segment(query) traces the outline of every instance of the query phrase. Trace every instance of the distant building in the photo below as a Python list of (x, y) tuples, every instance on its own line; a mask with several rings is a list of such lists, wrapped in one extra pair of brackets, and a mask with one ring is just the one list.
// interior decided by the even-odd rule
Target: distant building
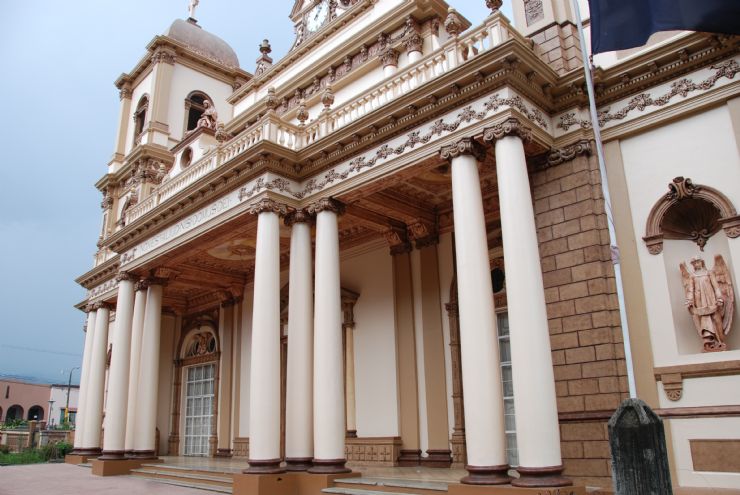
[[(389, 466), (468, 467), (467, 482), (490, 484), (505, 480), (511, 466), (526, 486), (551, 487), (570, 483), (611, 487), (607, 421), (635, 382), (637, 394), (665, 419), (674, 486), (740, 487), (740, 468), (723, 460), (740, 458), (740, 329), (730, 288), (740, 280), (740, 69), (737, 37), (684, 32), (660, 33), (644, 48), (595, 56), (598, 123), (590, 120), (575, 14), (567, 0), (513, 0), (513, 24), (488, 0), (493, 13), (476, 27), (441, 0), (297, 0), (290, 15), (297, 36), (287, 56), (274, 62), (264, 41), (253, 75), (240, 68), (235, 51), (192, 18), (177, 21), (150, 42), (142, 59), (117, 81), (121, 107), (113, 157), (100, 171), (102, 221), (93, 268), (76, 280), (89, 291), (78, 307), (87, 312), (77, 452), (115, 462), (128, 456), (238, 456), (255, 471), (306, 470), (343, 473), (345, 462)], [(620, 246), (625, 306), (619, 302), (607, 217), (612, 216)], [(595, 152), (593, 125), (602, 128), (608, 175), (602, 176)], [(606, 209), (601, 183), (610, 179), (611, 210)], [(624, 346), (623, 322), (628, 321), (633, 354)]]
[[(69, 389), (67, 384), (56, 384), (51, 386), (50, 399), (53, 401), (49, 418), (50, 424), (55, 425), (62, 424), (65, 420), (65, 408), (69, 403), (69, 416), (68, 421), (73, 424), (75, 423), (79, 396), (79, 385), (72, 385)], [(69, 402), (66, 401), (69, 393)]]
[[(68, 389), (66, 384), (55, 385), (32, 383), (19, 380), (0, 380), (0, 424), (13, 420), (25, 420), (46, 421), (48, 425), (57, 425), (64, 421), (64, 409), (67, 403), (67, 393)], [(74, 385), (70, 387), (69, 403), (70, 413), (70, 422), (74, 423), (77, 409), (79, 390), (79, 386)]]

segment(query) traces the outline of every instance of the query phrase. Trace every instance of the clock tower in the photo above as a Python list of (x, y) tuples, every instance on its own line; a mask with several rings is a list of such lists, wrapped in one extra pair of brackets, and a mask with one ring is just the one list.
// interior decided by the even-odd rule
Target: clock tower
[(296, 48), (313, 35), (344, 12), (348, 8), (359, 0), (297, 0), (289, 17), (294, 21), (296, 37), (292, 48)]

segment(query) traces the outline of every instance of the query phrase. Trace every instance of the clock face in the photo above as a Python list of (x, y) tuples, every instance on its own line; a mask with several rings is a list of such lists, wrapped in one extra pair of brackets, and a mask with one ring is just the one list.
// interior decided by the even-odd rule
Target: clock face
[(324, 0), (307, 13), (305, 21), (308, 31), (313, 32), (317, 31), (324, 23), (328, 17), (329, 13), (329, 4), (328, 0)]

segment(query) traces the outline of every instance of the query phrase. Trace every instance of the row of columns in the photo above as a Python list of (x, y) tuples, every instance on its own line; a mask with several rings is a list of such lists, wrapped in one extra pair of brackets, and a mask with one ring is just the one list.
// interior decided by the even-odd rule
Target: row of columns
[(484, 131), (483, 140), (494, 144), (507, 285), (507, 294), (518, 452), (519, 456), (518, 478), (512, 479), (508, 476), (500, 364), (484, 212), (478, 170), (486, 152), (485, 148), (472, 138), (464, 138), (441, 149), (441, 157), (451, 162), (461, 357), (468, 475), (461, 482), (471, 484), (510, 484), (521, 487), (568, 486), (573, 482), (561, 476), (563, 469), (560, 451), (559, 425), (545, 300), (532, 200), (523, 143), (531, 137), (531, 131), (513, 117)]
[[(516, 119), (510, 119), (484, 131), (483, 141), (494, 143), (505, 260), (519, 458), (518, 479), (508, 477), (499, 352), (489, 266), (485, 218), (478, 171), (486, 149), (471, 137), (442, 148), (441, 157), (451, 162), (462, 370), (468, 466), (464, 484), (513, 484), (521, 487), (570, 485), (562, 476), (559, 431), (546, 309), (534, 217), (523, 142), (532, 134)], [(265, 197), (248, 208), (257, 218), (250, 395), (250, 455), (248, 473), (282, 473), (280, 449), (280, 217), (291, 227), (289, 334), (286, 411), (286, 469), (323, 473), (345, 472), (345, 404), (344, 395), (341, 292), (339, 270), (338, 217), (342, 206), (327, 197), (303, 210), (289, 212), (286, 206)], [(127, 453), (137, 458), (153, 458), (154, 447), (163, 279), (136, 285), (128, 274), (120, 274), (103, 459), (123, 459)], [(77, 453), (99, 453), (110, 306), (100, 302), (89, 308), (80, 402), (82, 428), (75, 441)], [(313, 215), (316, 222), (315, 278), (313, 282), (310, 224)]]
[(87, 329), (84, 350), (74, 454), (92, 457), (100, 455), (100, 460), (121, 460), (127, 458), (150, 459), (155, 457), (156, 410), (158, 390), (160, 337), (163, 279), (152, 278), (136, 282), (133, 275), (122, 271), (117, 278), (119, 283), (116, 307), (116, 317), (111, 338), (112, 352), (108, 377), (108, 392), (102, 453), (100, 439), (102, 431), (110, 313), (113, 307), (104, 301), (88, 305)]
[[(249, 212), (258, 217), (255, 264), (252, 351), (250, 378), (250, 450), (249, 467), (244, 473), (265, 474), (304, 470), (320, 474), (350, 472), (345, 466), (345, 409), (343, 369), (344, 365), (341, 296), (339, 268), (338, 216), (342, 206), (330, 199), (323, 199), (304, 210), (288, 212), (286, 206), (266, 198), (250, 206)], [(289, 291), (289, 333), (286, 410), (286, 469), (280, 465), (280, 267), (279, 225), (280, 217), (286, 217), (286, 224), (292, 228)], [(316, 230), (315, 276), (313, 280), (310, 225), (311, 216), (315, 216)]]

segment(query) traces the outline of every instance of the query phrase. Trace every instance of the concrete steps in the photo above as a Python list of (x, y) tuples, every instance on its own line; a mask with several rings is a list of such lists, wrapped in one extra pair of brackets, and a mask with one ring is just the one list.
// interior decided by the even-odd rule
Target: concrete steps
[(447, 493), (448, 487), (447, 483), (411, 480), (376, 478), (347, 478), (335, 480), (335, 487), (329, 488), (322, 490), (323, 493), (341, 495), (406, 495), (410, 494), (421, 495), (441, 495)]
[(227, 473), (223, 473), (205, 470), (193, 469), (176, 466), (170, 466), (162, 464), (143, 464), (141, 468), (132, 470), (131, 475), (141, 479), (171, 485), (211, 491), (222, 493), (233, 493), (233, 476)]

